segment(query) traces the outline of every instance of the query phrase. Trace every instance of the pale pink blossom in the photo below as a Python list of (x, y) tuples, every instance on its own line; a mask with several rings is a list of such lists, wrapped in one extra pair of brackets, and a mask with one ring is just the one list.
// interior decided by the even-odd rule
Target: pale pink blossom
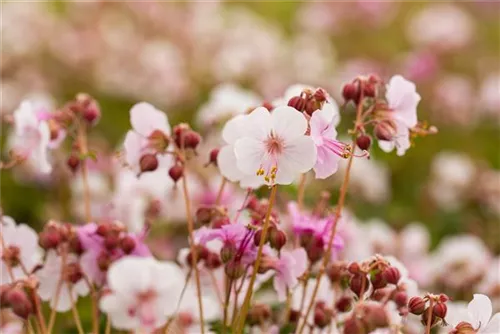
[[(77, 302), (78, 297), (85, 297), (89, 292), (89, 286), (82, 277), (76, 282), (70, 282), (66, 276), (66, 269), (71, 265), (78, 265), (78, 260), (76, 256), (72, 254), (67, 254), (63, 267), (63, 258), (51, 249), (46, 255), (45, 263), (41, 269), (36, 274), (40, 283), (38, 291), (40, 298), (45, 301), (50, 301), (50, 307), (59, 312), (66, 312), (72, 307), (73, 303)], [(56, 298), (59, 283), (61, 284), (59, 296)]]
[(460, 322), (465, 322), (470, 324), (478, 334), (495, 334), (499, 333), (500, 327), (500, 313), (497, 313), (492, 316), (493, 310), (491, 300), (486, 295), (478, 294), (474, 294), (473, 300), (467, 305), (467, 313), (464, 318), (453, 317), (456, 323), (452, 323), (455, 327)]
[(124, 142), (125, 156), (125, 160), (131, 169), (139, 175), (140, 169), (139, 163), (143, 154), (150, 153), (155, 153), (155, 149), (150, 146), (149, 138), (155, 131), (159, 131), (167, 136), (170, 135), (170, 127), (167, 116), (165, 113), (157, 109), (149, 103), (142, 102), (133, 106), (130, 112), (130, 120), (133, 130), (128, 131)]
[(286, 300), (287, 292), (288, 289), (293, 289), (298, 283), (298, 279), (305, 271), (308, 265), (307, 254), (303, 248), (299, 248), (292, 251), (282, 251), (279, 258), (274, 261), (273, 266), (276, 272), (273, 282), (273, 286), (277, 293), (280, 301)]
[(264, 177), (265, 181), (270, 184), (291, 184), (300, 173), (308, 172), (314, 165), (316, 160), (316, 148), (311, 137), (305, 135), (308, 126), (305, 116), (295, 109), (287, 106), (282, 106), (274, 109), (271, 114), (266, 108), (261, 107), (254, 110), (248, 117), (245, 134), (235, 142), (235, 154), (238, 168), (246, 174), (256, 174)]
[[(38, 235), (32, 228), (25, 224), (16, 224), (12, 218), (7, 216), (1, 216), (0, 233), (3, 239), (3, 247), (0, 247), (0, 258), (2, 259), (0, 265), (0, 284), (6, 284), (12, 282), (11, 272), (15, 281), (26, 276), (22, 266), (29, 272), (38, 264), (41, 258), (41, 253), (38, 244)], [(7, 265), (6, 261), (9, 256), (14, 256), (14, 262)], [(18, 258), (19, 264), (15, 263)], [(10, 266), (11, 271), (7, 270)]]
[(141, 258), (129, 256), (114, 263), (110, 268), (107, 275), (107, 281), (111, 292), (103, 296), (100, 301), (100, 309), (109, 315), (113, 327), (117, 329), (132, 330), (151, 332), (166, 323), (168, 317), (174, 314), (177, 306), (177, 302), (183, 288), (185, 277), (181, 269), (173, 263), (167, 262), (159, 262), (152, 258)]
[(410, 146), (410, 134), (409, 130), (417, 125), (417, 106), (421, 98), (416, 91), (415, 84), (405, 79), (401, 75), (396, 75), (391, 78), (387, 86), (386, 97), (390, 111), (388, 113), (389, 120), (393, 122), (395, 126), (395, 132), (392, 139), (388, 141), (379, 140), (379, 145), (384, 151), (389, 152), (396, 148), (398, 156), (402, 156)]

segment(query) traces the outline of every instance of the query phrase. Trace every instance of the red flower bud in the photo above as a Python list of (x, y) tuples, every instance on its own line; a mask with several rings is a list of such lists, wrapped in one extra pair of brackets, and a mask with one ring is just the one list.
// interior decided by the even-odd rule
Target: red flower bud
[(217, 160), (219, 152), (220, 151), (219, 148), (215, 148), (210, 151), (209, 158), (209, 163), (214, 164), (216, 167), (217, 165)]
[(384, 275), (380, 272), (376, 272), (378, 273), (373, 274), (370, 276), (370, 280), (374, 289), (379, 289), (383, 288), (387, 286), (387, 282), (384, 277)]
[(98, 226), (96, 232), (99, 235), (103, 237), (106, 237), (111, 231), (111, 226), (107, 223), (103, 223), (99, 225)]
[(229, 261), (225, 266), (225, 272), (227, 276), (231, 279), (237, 279), (243, 276), (245, 270), (243, 264), (239, 261)]
[(371, 144), (371, 137), (365, 134), (364, 134), (357, 137), (356, 142), (357, 146), (361, 149), (363, 150), (367, 150), (370, 148)]
[[(421, 315), (421, 322), (425, 327), (429, 321), (429, 319), (431, 323), (431, 327), (432, 327), (440, 320), (434, 314), (434, 312), (431, 312), (431, 314), (429, 314), (429, 308), (426, 308), (422, 314)], [(430, 316), (430, 320), (429, 318)]]
[(365, 97), (375, 97), (376, 95), (376, 85), (372, 83), (365, 83), (363, 87), (363, 93)]
[(6, 292), (5, 297), (7, 303), (11, 308), (14, 314), (24, 319), (28, 319), (29, 315), (33, 313), (33, 306), (29, 298), (23, 290), (19, 288), (12, 288)]
[(356, 103), (358, 103), (360, 97), (360, 93), (359, 86), (358, 84), (353, 82), (354, 83), (349, 83), (344, 85), (342, 93), (345, 102), (353, 101)]
[(215, 269), (219, 268), (222, 264), (222, 262), (220, 258), (217, 254), (213, 253), (209, 253), (205, 261), (205, 264), (208, 269)]
[(426, 307), (426, 303), (424, 299), (420, 297), (416, 296), (411, 298), (408, 303), (409, 312), (415, 314), (415, 315), (419, 315), (423, 313)]
[(323, 257), (324, 253), (324, 243), (322, 238), (320, 237), (314, 237), (310, 244), (309, 245), (306, 250), (309, 260), (313, 263), (317, 262), (319, 260)]
[(104, 244), (104, 245), (108, 251), (109, 249), (110, 251), (118, 247), (120, 240), (120, 238), (116, 235), (109, 235), (105, 237)]
[(72, 284), (76, 284), (83, 276), (83, 274), (80, 267), (78, 263), (71, 263), (66, 265), (64, 272), (66, 281), (70, 282)]
[(271, 247), (279, 251), (286, 244), (287, 238), (286, 234), (282, 231), (274, 227), (269, 230), (269, 240)]
[(139, 163), (141, 172), (146, 172), (155, 171), (158, 167), (158, 159), (157, 159), (155, 154), (147, 153), (149, 154), (144, 154), (140, 159)]
[(383, 276), (387, 282), (388, 283), (397, 285), (396, 284), (399, 282), (401, 275), (399, 271), (396, 267), (387, 267), (383, 272)]
[(314, 312), (314, 323), (317, 327), (322, 328), (323, 328), (329, 325), (332, 320), (332, 313), (330, 310), (326, 309), (316, 308)]
[(78, 109), (82, 114), (83, 119), (90, 125), (95, 125), (101, 116), (101, 112), (98, 104), (96, 100), (89, 95), (84, 93), (79, 93), (76, 97), (76, 102), (78, 105)]
[(339, 312), (348, 312), (351, 308), (352, 300), (350, 297), (344, 296), (343, 296), (336, 302), (335, 307)]
[(102, 251), (97, 258), (97, 262), (98, 266), (101, 271), (107, 271), (112, 262), (111, 256), (106, 252), (104, 251)]
[(230, 219), (226, 216), (222, 216), (214, 219), (212, 223), (212, 228), (215, 229), (222, 228), (222, 226), (230, 224)]
[(366, 332), (363, 325), (359, 319), (356, 318), (358, 317), (352, 316), (345, 321), (343, 334), (365, 334)]
[(445, 303), (441, 303), (439, 302), (433, 306), (433, 314), (437, 317), (443, 319), (446, 317), (447, 311), (447, 306)]
[[(254, 244), (257, 248), (260, 244), (261, 240), (263, 232), (263, 231), (261, 228), (259, 231), (258, 229), (254, 235)], [(266, 236), (266, 240), (264, 241), (264, 245), (269, 239), (269, 232)]]
[(120, 241), (120, 247), (123, 251), (126, 254), (130, 254), (135, 249), (136, 245), (136, 243), (134, 239), (130, 236), (124, 236)]
[(203, 206), (198, 208), (195, 214), (196, 218), (196, 222), (200, 225), (206, 225), (210, 223), (213, 217), (213, 209), (210, 207)]
[(60, 232), (57, 228), (51, 227), (49, 227), (40, 233), (39, 238), (39, 243), (42, 248), (46, 250), (50, 249), (54, 249), (58, 247), (58, 246), (62, 241), (62, 236)]
[(196, 132), (192, 130), (186, 130), (184, 134), (184, 148), (188, 149), (188, 148), (192, 149), (196, 149), (196, 148), (199, 144), (201, 140), (201, 136)]
[(69, 242), (70, 251), (78, 255), (81, 255), (84, 251), (83, 246), (80, 240), (76, 234), (70, 237)]
[(305, 99), (300, 96), (293, 96), (288, 102), (288, 106), (292, 107), (299, 111), (303, 111), (305, 109), (307, 101)]
[(393, 299), (395, 303), (396, 303), (398, 307), (402, 307), (407, 305), (408, 299), (407, 293), (403, 291), (399, 291), (395, 293)]
[(440, 294), (439, 296), (439, 300), (441, 303), (445, 303), (451, 299), (445, 294)]
[(351, 278), (349, 286), (352, 291), (359, 297), (361, 297), (361, 294), (368, 290), (369, 284), (369, 282), (365, 275), (361, 274), (356, 274)]
[(380, 122), (375, 126), (374, 131), (374, 133), (377, 139), (382, 140), (388, 141), (392, 140), (396, 132), (395, 126), (389, 122)]
[(346, 267), (344, 262), (336, 261), (331, 264), (327, 269), (326, 273), (332, 283), (339, 282), (340, 282), (347, 272)]
[(75, 154), (71, 154), (67, 160), (66, 163), (70, 170), (74, 173), (78, 168), (80, 164), (80, 160)]
[(304, 111), (311, 116), (315, 111), (320, 109), (321, 108), (321, 104), (315, 100), (313, 99), (311, 99), (306, 102), (306, 105)]
[(180, 164), (176, 164), (170, 168), (168, 174), (169, 172), (169, 175), (174, 182), (177, 182), (183, 175), (184, 169)]
[(350, 263), (347, 269), (352, 274), (357, 274), (361, 273), (361, 270), (359, 264), (357, 262), (353, 262), (351, 263)]
[(314, 92), (313, 96), (315, 100), (321, 103), (326, 101), (328, 96), (328, 95), (324, 89), (320, 88), (319, 88)]

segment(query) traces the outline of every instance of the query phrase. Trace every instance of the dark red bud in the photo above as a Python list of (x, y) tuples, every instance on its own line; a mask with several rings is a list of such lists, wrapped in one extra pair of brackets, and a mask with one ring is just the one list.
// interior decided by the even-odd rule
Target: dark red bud
[(158, 159), (157, 159), (155, 154), (153, 154), (147, 153), (149, 154), (144, 154), (140, 159), (139, 163), (141, 172), (148, 172), (155, 171), (158, 167)]
[(219, 268), (222, 264), (222, 262), (219, 256), (220, 255), (218, 255), (214, 253), (209, 253), (205, 261), (205, 264), (208, 269), (215, 269)]
[(408, 303), (409, 312), (416, 315), (419, 315), (423, 313), (426, 307), (426, 303), (424, 299), (420, 297), (416, 296), (411, 298)]
[(318, 308), (316, 308), (314, 312), (314, 323), (317, 327), (322, 328), (323, 328), (329, 325), (332, 320), (332, 312), (329, 310)]
[(365, 97), (375, 97), (376, 95), (376, 85), (371, 83), (366, 83), (363, 87), (363, 93)]
[(364, 134), (357, 137), (356, 142), (357, 146), (361, 149), (363, 150), (367, 150), (370, 148), (371, 144), (371, 137), (365, 134)]
[(360, 93), (359, 86), (357, 83), (349, 83), (344, 85), (342, 93), (345, 102), (353, 101), (357, 103), (360, 97)]
[(344, 324), (344, 329), (343, 334), (366, 334), (366, 332), (363, 325), (360, 320), (354, 316), (347, 319)]
[(351, 263), (350, 263), (347, 269), (352, 274), (357, 274), (361, 273), (361, 270), (359, 264), (357, 262), (353, 262)]
[(215, 148), (210, 151), (209, 158), (209, 163), (214, 164), (216, 167), (217, 165), (217, 159), (219, 152), (219, 148)]
[(314, 237), (309, 245), (306, 250), (309, 260), (313, 263), (317, 262), (319, 260), (323, 257), (324, 253), (324, 243), (322, 237)]
[(445, 294), (440, 294), (439, 297), (439, 301), (443, 303), (445, 303), (451, 299)]
[(106, 236), (104, 241), (104, 245), (108, 250), (112, 250), (118, 247), (120, 240), (120, 238), (116, 235), (110, 235)]
[(288, 106), (292, 107), (299, 111), (304, 111), (307, 101), (303, 98), (300, 96), (293, 96), (288, 102)]
[(120, 247), (126, 255), (132, 253), (136, 246), (136, 243), (134, 239), (130, 236), (124, 236), (120, 241)]
[[(439, 321), (439, 317), (438, 319), (434, 314), (434, 312), (431, 312), (431, 314), (429, 314), (429, 308), (426, 308), (422, 314), (421, 315), (421, 322), (425, 327), (430, 320), (430, 322), (432, 327)], [(430, 319), (429, 318), (430, 316)]]
[(227, 276), (231, 279), (237, 279), (243, 276), (245, 270), (243, 265), (241, 262), (237, 261), (229, 261), (225, 266), (225, 272)]
[(78, 255), (81, 255), (84, 251), (83, 246), (80, 240), (77, 235), (73, 235), (69, 240), (69, 243), (70, 251)]
[(97, 258), (97, 262), (98, 266), (101, 271), (107, 271), (112, 261), (111, 257), (107, 252), (103, 251), (104, 252), (101, 252)]
[(83, 274), (80, 267), (78, 263), (71, 263), (65, 266), (65, 276), (66, 280), (72, 284), (76, 284), (83, 276)]
[(111, 227), (110, 225), (106, 223), (101, 223), (103, 224), (98, 225), (96, 232), (99, 235), (103, 237), (107, 236), (111, 231)]
[(76, 100), (78, 105), (78, 109), (82, 114), (83, 119), (90, 125), (95, 125), (101, 116), (101, 112), (98, 104), (96, 100), (89, 95), (84, 93), (81, 93), (76, 96)]
[(201, 136), (196, 132), (192, 130), (189, 130), (184, 133), (184, 148), (196, 149), (196, 148), (199, 144), (201, 141)]
[(381, 140), (388, 141), (392, 140), (396, 132), (396, 131), (393, 125), (388, 122), (381, 122), (376, 125), (374, 129), (374, 133), (377, 139)]
[(54, 249), (58, 247), (58, 246), (62, 241), (62, 236), (59, 230), (55, 228), (51, 228), (49, 227), (40, 233), (39, 238), (39, 243), (42, 248), (46, 250), (50, 249)]
[[(256, 232), (254, 235), (254, 244), (257, 248), (259, 246), (262, 238), (263, 230), (261, 229), (257, 231)], [(269, 232), (266, 236), (266, 241), (265, 239), (264, 244), (268, 242), (269, 240)]]
[(287, 238), (286, 234), (282, 231), (276, 228), (271, 228), (269, 231), (269, 240), (271, 247), (279, 251), (286, 244)]
[(399, 282), (401, 275), (399, 271), (396, 267), (387, 267), (383, 272), (383, 276), (387, 282), (387, 283), (396, 285)]
[(351, 278), (349, 286), (352, 291), (359, 297), (367, 290), (369, 286), (369, 282), (365, 275), (361, 274), (356, 274)]
[(324, 89), (320, 88), (319, 88), (314, 92), (313, 96), (315, 100), (321, 103), (326, 101), (328, 96), (328, 95)]
[(67, 160), (66, 163), (70, 170), (74, 173), (78, 168), (80, 164), (80, 159), (75, 154), (71, 154)]
[(22, 289), (18, 288), (13, 288), (6, 292), (5, 297), (6, 301), (11, 308), (14, 314), (24, 319), (28, 319), (29, 315), (33, 313), (33, 306), (29, 298), (26, 293)]
[(386, 285), (387, 287), (387, 282), (381, 272), (374, 273), (376, 274), (371, 275), (370, 280), (374, 289), (380, 289), (385, 287)]
[(445, 303), (441, 303), (439, 302), (433, 306), (433, 314), (437, 317), (443, 319), (446, 317), (447, 311), (447, 306)]
[(399, 291), (395, 293), (393, 299), (395, 303), (396, 303), (398, 307), (402, 307), (407, 305), (408, 299), (407, 293), (403, 291)]
[(176, 164), (169, 169), (169, 175), (174, 182), (176, 182), (182, 177), (184, 172), (184, 168), (179, 164)]
[(350, 297), (344, 296), (343, 296), (336, 302), (335, 307), (339, 312), (348, 312), (351, 308), (352, 300)]

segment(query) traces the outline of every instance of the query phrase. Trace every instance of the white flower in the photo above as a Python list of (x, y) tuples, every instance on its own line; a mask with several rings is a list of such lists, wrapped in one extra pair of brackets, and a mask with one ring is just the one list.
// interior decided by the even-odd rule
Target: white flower
[[(2, 235), (4, 246), (0, 248), (0, 256), (1, 260), (0, 269), (0, 284), (6, 284), (12, 282), (6, 261), (8, 261), (12, 270), (12, 274), (15, 280), (22, 278), (26, 276), (23, 270), (22, 265), (29, 273), (37, 263), (38, 264), (41, 256), (40, 249), (38, 245), (38, 234), (31, 228), (24, 224), (16, 225), (15, 221), (10, 217), (6, 216), (2, 216), (2, 220), (0, 226), (0, 234)], [(15, 260), (10, 262), (9, 258)]]
[[(36, 272), (40, 283), (38, 291), (40, 298), (45, 301), (50, 301), (50, 307), (59, 312), (67, 312), (77, 300), (79, 296), (86, 296), (89, 292), (89, 287), (83, 278), (81, 278), (76, 282), (72, 283), (68, 280), (67, 273), (71, 266), (78, 266), (78, 258), (72, 254), (68, 254), (66, 257), (66, 263), (64, 269), (62, 268), (63, 260), (54, 250), (47, 252), (46, 259), (43, 268)], [(58, 285), (61, 284), (59, 296), (60, 297), (56, 298)]]
[(396, 75), (391, 78), (387, 86), (386, 97), (390, 110), (388, 113), (388, 118), (395, 126), (393, 138), (387, 141), (383, 140), (379, 140), (379, 145), (381, 149), (387, 152), (391, 151), (396, 147), (398, 156), (402, 156), (410, 146), (410, 135), (409, 130), (417, 125), (417, 106), (421, 98), (416, 91), (415, 84), (405, 79), (401, 75)]
[(200, 108), (197, 117), (198, 123), (202, 126), (212, 125), (215, 122), (230, 118), (237, 115), (242, 114), (249, 110), (250, 108), (254, 108), (261, 103), (259, 98), (252, 92), (242, 89), (235, 85), (231, 84), (221, 84), (212, 90), (209, 101)]
[(52, 171), (52, 167), (49, 161), (48, 154), (50, 139), (50, 130), (47, 122), (39, 120), (35, 109), (33, 105), (30, 101), (23, 101), (19, 107), (14, 113), (15, 130), (10, 139), (10, 145), (14, 151), (26, 158), (29, 165), (35, 168), (41, 173), (47, 174)]
[(110, 316), (113, 328), (129, 330), (144, 330), (150, 332), (164, 324), (169, 316), (173, 315), (177, 306), (177, 301), (181, 293), (184, 283), (184, 275), (182, 271), (177, 265), (167, 262), (159, 262), (152, 258), (141, 258), (129, 256), (116, 261), (108, 270), (107, 279), (111, 292), (101, 298), (100, 305), (101, 310)]
[(477, 333), (488, 334), (498, 334), (500, 331), (500, 312), (492, 316), (492, 304), (490, 300), (486, 295), (478, 294), (474, 294), (474, 299), (467, 305), (467, 315), (461, 317), (453, 316), (453, 320), (450, 320), (450, 323), (455, 326), (461, 322), (465, 322), (471, 325)]
[(313, 167), (316, 161), (316, 148), (311, 137), (305, 135), (308, 126), (306, 118), (295, 109), (287, 106), (274, 108), (271, 114), (266, 108), (261, 107), (254, 110), (249, 116), (244, 135), (235, 142), (235, 154), (238, 168), (246, 174), (255, 174), (263, 176), (266, 182), (273, 184), (291, 184), (298, 174), (307, 172)]

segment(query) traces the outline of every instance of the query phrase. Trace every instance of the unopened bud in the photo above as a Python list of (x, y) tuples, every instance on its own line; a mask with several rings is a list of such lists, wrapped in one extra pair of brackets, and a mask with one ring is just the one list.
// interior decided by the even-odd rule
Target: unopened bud
[(321, 104), (317, 101), (313, 99), (311, 99), (307, 101), (304, 111), (309, 115), (312, 116), (313, 113), (321, 108)]
[[(254, 244), (257, 248), (260, 245), (263, 233), (263, 230), (261, 229), (257, 231), (256, 232), (254, 235)], [(266, 238), (266, 240), (264, 240), (264, 244), (268, 242), (269, 240), (269, 233), (267, 233)]]
[(57, 247), (62, 241), (62, 236), (60, 232), (57, 228), (53, 227), (49, 227), (40, 233), (39, 242), (40, 246), (45, 250), (58, 248)]
[(97, 258), (97, 264), (100, 270), (103, 271), (107, 271), (112, 261), (111, 257), (107, 252), (103, 251), (104, 252), (101, 252)]
[(105, 248), (110, 251), (118, 247), (120, 240), (120, 238), (116, 235), (109, 235), (105, 237), (104, 244)]
[(104, 237), (106, 237), (111, 231), (111, 226), (107, 223), (103, 223), (97, 226), (96, 233), (101, 236)]
[(426, 303), (424, 299), (420, 297), (416, 296), (411, 298), (408, 303), (409, 312), (416, 315), (419, 315), (423, 313), (426, 307)]
[(396, 267), (391, 267), (393, 266), (386, 268), (382, 273), (384, 278), (387, 282), (387, 283), (396, 285), (399, 282), (401, 275), (399, 271)]
[(219, 148), (215, 148), (210, 151), (209, 158), (209, 164), (214, 164), (216, 166), (218, 165), (217, 162), (218, 155), (220, 150)]
[(352, 316), (345, 321), (343, 334), (365, 334), (366, 332), (361, 321), (354, 316)]
[(335, 307), (339, 312), (348, 312), (351, 308), (352, 300), (351, 298), (347, 296), (343, 296), (336, 302)]
[(184, 168), (179, 164), (176, 164), (170, 168), (168, 172), (171, 178), (175, 183), (182, 177), (184, 172)]
[(395, 293), (393, 299), (395, 303), (396, 303), (398, 307), (402, 307), (407, 305), (408, 299), (407, 293), (403, 291), (397, 291), (399, 292)]
[(355, 274), (351, 279), (349, 286), (352, 291), (359, 297), (361, 297), (361, 294), (368, 290), (369, 282), (365, 275), (361, 274)]
[(326, 273), (332, 283), (339, 282), (340, 282), (347, 272), (345, 262), (335, 261), (328, 267)]
[(26, 294), (25, 291), (19, 288), (12, 288), (6, 292), (5, 297), (7, 303), (11, 308), (14, 314), (24, 319), (28, 319), (29, 315), (33, 313), (33, 306), (29, 298)]
[(147, 153), (149, 154), (144, 154), (140, 159), (139, 163), (141, 172), (148, 172), (155, 171), (158, 167), (158, 159), (157, 159), (155, 154)]
[(225, 216), (215, 218), (212, 222), (212, 228), (214, 229), (218, 229), (223, 227), (221, 226), (224, 226), (230, 224), (230, 220), (229, 217)]
[(79, 105), (79, 109), (82, 114), (83, 119), (90, 125), (95, 125), (101, 116), (101, 112), (98, 104), (96, 100), (89, 95), (84, 93), (79, 93), (76, 97), (77, 104)]
[(183, 137), (184, 143), (184, 148), (196, 149), (199, 144), (201, 140), (201, 136), (196, 132), (192, 130), (189, 130), (184, 133), (184, 139)]
[(229, 261), (225, 266), (225, 272), (227, 276), (231, 279), (237, 279), (243, 276), (245, 270), (243, 264), (239, 261)]
[(344, 97), (345, 102), (353, 101), (357, 104), (360, 97), (360, 93), (359, 86), (357, 83), (349, 83), (344, 85), (342, 93), (343, 99)]
[(426, 308), (422, 314), (421, 315), (421, 322), (424, 326), (428, 324), (430, 320), (431, 326), (432, 327), (439, 321), (439, 317), (438, 319), (434, 314), (434, 312), (431, 312), (431, 314), (429, 314), (429, 308)]
[(130, 236), (124, 236), (120, 241), (120, 247), (126, 255), (132, 253), (136, 246), (136, 243), (134, 239)]
[(395, 128), (391, 123), (387, 122), (380, 122), (375, 126), (374, 130), (374, 134), (378, 140), (388, 141), (392, 140), (396, 132)]
[(322, 237), (314, 237), (314, 238), (307, 249), (306, 250), (309, 260), (313, 263), (317, 262), (319, 260), (323, 257), (324, 251), (324, 243)]
[(445, 303), (441, 303), (439, 302), (433, 306), (433, 314), (437, 317), (443, 319), (446, 317), (447, 311), (447, 306)]
[(65, 279), (72, 284), (76, 284), (83, 276), (83, 274), (80, 267), (78, 263), (69, 263), (71, 264), (67, 264), (64, 271), (65, 275)]
[(363, 95), (366, 97), (375, 97), (376, 95), (376, 85), (372, 83), (365, 83), (363, 87)]
[(323, 328), (329, 325), (332, 320), (332, 313), (331, 311), (326, 309), (316, 308), (314, 312), (314, 323), (317, 327), (322, 328)]
[(371, 144), (371, 137), (365, 134), (364, 134), (357, 137), (356, 142), (357, 146), (362, 150), (367, 150), (370, 148)]
[(224, 263), (227, 263), (233, 259), (236, 254), (237, 250), (236, 245), (232, 242), (226, 242), (222, 247), (220, 251), (220, 255), (221, 259)]
[(205, 264), (208, 269), (215, 269), (219, 268), (222, 264), (222, 262), (219, 256), (220, 255), (218, 255), (214, 253), (209, 253), (205, 261)]
[(196, 222), (200, 225), (206, 225), (210, 223), (213, 217), (213, 208), (204, 206), (197, 209), (195, 216), (196, 216)]
[(291, 309), (288, 318), (288, 322), (292, 324), (297, 324), (300, 319), (300, 317), (301, 315), (299, 311)]
[(292, 107), (299, 111), (304, 111), (307, 101), (303, 98), (300, 96), (293, 96), (288, 102), (288, 106)]
[(76, 234), (75, 234), (71, 236), (69, 240), (69, 247), (70, 251), (78, 255), (81, 255), (84, 251), (83, 246), (80, 240)]
[(358, 263), (356, 262), (351, 262), (347, 268), (350, 273), (355, 275), (361, 273), (361, 269)]
[(319, 88), (314, 92), (313, 96), (315, 100), (321, 103), (326, 101), (328, 96), (328, 95), (324, 89), (320, 88)]
[(67, 160), (66, 163), (70, 170), (74, 173), (78, 168), (80, 164), (80, 160), (75, 154), (71, 154)]
[(387, 282), (381, 272), (376, 272), (370, 276), (370, 280), (372, 285), (374, 289), (379, 289), (383, 288), (387, 286)]
[(448, 295), (442, 293), (442, 294), (439, 295), (439, 300), (441, 303), (445, 303), (451, 299), (447, 296)]
[(279, 251), (286, 244), (287, 238), (286, 234), (282, 231), (274, 227), (270, 229), (269, 234), (269, 240), (271, 247)]

